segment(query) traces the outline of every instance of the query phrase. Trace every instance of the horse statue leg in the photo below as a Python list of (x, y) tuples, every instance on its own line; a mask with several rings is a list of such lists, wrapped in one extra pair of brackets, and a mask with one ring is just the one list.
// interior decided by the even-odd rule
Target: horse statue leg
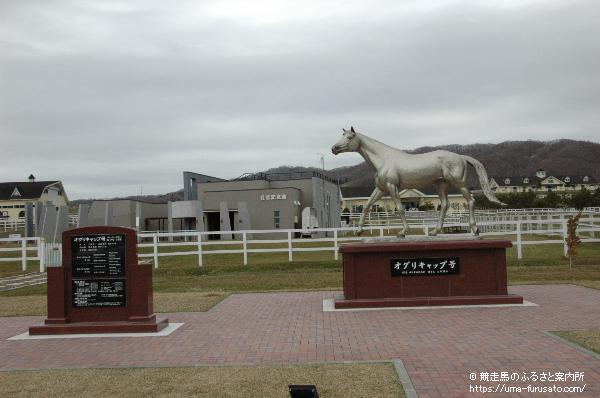
[(359, 224), (357, 232), (358, 235), (362, 234), (364, 225), (365, 218), (367, 213), (374, 203), (378, 201), (383, 195), (383, 193), (380, 189), (376, 187), (372, 193), (367, 203), (363, 209), (359, 222)]
[(438, 185), (438, 195), (440, 199), (440, 213), (437, 226), (435, 229), (429, 231), (429, 236), (435, 236), (439, 233), (441, 233), (443, 229), (443, 225), (446, 214), (448, 207), (448, 202), (447, 191), (448, 185), (444, 182), (440, 182)]
[(463, 186), (459, 188), (463, 196), (467, 201), (469, 208), (469, 223), (472, 235), (477, 236), (479, 235), (479, 229), (476, 224), (474, 213), (474, 208), (475, 200), (472, 194), (469, 189)]
[(403, 224), (403, 227), (398, 234), (398, 237), (405, 237), (409, 227), (407, 222), (402, 204), (400, 198), (399, 192), (399, 188), (394, 184), (388, 183), (387, 187), (391, 197), (395, 204), (399, 212), (400, 217)]

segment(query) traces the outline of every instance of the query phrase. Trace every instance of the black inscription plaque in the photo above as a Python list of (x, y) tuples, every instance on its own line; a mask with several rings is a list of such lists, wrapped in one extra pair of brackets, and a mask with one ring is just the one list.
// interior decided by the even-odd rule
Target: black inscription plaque
[(97, 279), (93, 280), (77, 279), (72, 280), (72, 290), (73, 306), (78, 308), (87, 307), (126, 307), (126, 281), (123, 279)]
[(109, 235), (98, 234), (96, 235), (80, 235), (71, 237), (72, 257), (72, 275), (77, 278), (88, 277), (121, 277), (125, 275), (125, 235), (121, 234)]
[(456, 275), (460, 274), (460, 261), (459, 257), (449, 257), (445, 258), (412, 258), (390, 259), (392, 277), (413, 276), (448, 275)]

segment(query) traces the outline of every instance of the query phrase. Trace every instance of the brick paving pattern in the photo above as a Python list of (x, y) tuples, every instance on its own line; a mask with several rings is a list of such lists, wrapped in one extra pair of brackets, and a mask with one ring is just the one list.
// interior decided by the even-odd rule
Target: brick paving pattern
[(243, 294), (233, 295), (207, 313), (177, 313), (168, 315), (172, 322), (186, 322), (182, 327), (167, 337), (79, 339), (11, 341), (5, 339), (27, 331), (28, 326), (42, 322), (42, 317), (0, 317), (0, 369), (26, 369), (80, 367), (147, 366), (185, 366), (219, 364), (280, 364), (331, 361), (385, 360), (402, 359), (420, 398), (481, 396), (481, 393), (469, 393), (469, 383), (496, 387), (496, 382), (476, 382), (468, 380), (471, 372), (528, 372), (584, 372), (584, 382), (507, 382), (506, 386), (581, 386), (586, 383), (585, 394), (493, 394), (493, 396), (561, 396), (600, 397), (600, 359), (545, 335), (543, 330), (600, 329), (600, 291), (570, 285), (514, 286), (510, 291), (536, 303), (538, 307), (478, 308), (420, 310), (392, 310), (349, 312), (322, 312), (322, 300), (338, 294), (333, 292)]
[(0, 292), (5, 291), (13, 290), (24, 287), (34, 285), (45, 284), (47, 280), (46, 273), (33, 272), (35, 273), (31, 273), (10, 277), (0, 278)]

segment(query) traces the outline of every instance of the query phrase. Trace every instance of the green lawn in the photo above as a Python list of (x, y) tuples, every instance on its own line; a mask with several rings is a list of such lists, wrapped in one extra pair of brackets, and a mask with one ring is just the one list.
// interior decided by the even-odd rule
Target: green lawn
[(555, 334), (563, 338), (581, 346), (589, 350), (600, 354), (600, 330), (586, 330), (584, 331), (568, 331), (552, 332)]
[(391, 363), (348, 364), (275, 366), (235, 366), (183, 368), (82, 369), (76, 370), (53, 370), (0, 372), (0, 396), (9, 397), (73, 397), (77, 396), (94, 397), (242, 397), (289, 397), (288, 384), (305, 384), (316, 385), (320, 397), (326, 398), (365, 397), (400, 398), (405, 396), (397, 375)]
[[(294, 262), (287, 262), (287, 253), (258, 253), (249, 255), (249, 266), (242, 265), (242, 256), (237, 254), (209, 255), (205, 257), (205, 265), (199, 268), (196, 255), (184, 256), (162, 257), (159, 268), (154, 270), (154, 287), (156, 293), (211, 293), (226, 294), (238, 292), (287, 291), (323, 290), (342, 290), (341, 260), (335, 261), (331, 252), (304, 252), (294, 254)], [(529, 246), (525, 248), (526, 261), (518, 262), (515, 257), (514, 248), (507, 251), (509, 284), (570, 283), (600, 289), (600, 243), (587, 243), (580, 247), (578, 256), (572, 269), (568, 268), (568, 261), (562, 257), (562, 247), (558, 245)], [(45, 284), (6, 292), (0, 292), (0, 301), (3, 297), (44, 296), (46, 292)], [(189, 305), (182, 302), (180, 306), (172, 305), (164, 311), (188, 310)], [(16, 272), (19, 266), (3, 264), (2, 267), (12, 267)], [(170, 250), (182, 249), (175, 247)], [(36, 311), (27, 313), (40, 313)]]

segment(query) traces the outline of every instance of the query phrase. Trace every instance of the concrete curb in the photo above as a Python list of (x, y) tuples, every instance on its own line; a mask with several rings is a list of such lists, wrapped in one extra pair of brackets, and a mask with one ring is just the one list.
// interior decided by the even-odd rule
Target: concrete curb
[(402, 361), (400, 360), (393, 360), (392, 362), (401, 382), (403, 388), (406, 396), (406, 398), (418, 398), (418, 396), (406, 369)]

